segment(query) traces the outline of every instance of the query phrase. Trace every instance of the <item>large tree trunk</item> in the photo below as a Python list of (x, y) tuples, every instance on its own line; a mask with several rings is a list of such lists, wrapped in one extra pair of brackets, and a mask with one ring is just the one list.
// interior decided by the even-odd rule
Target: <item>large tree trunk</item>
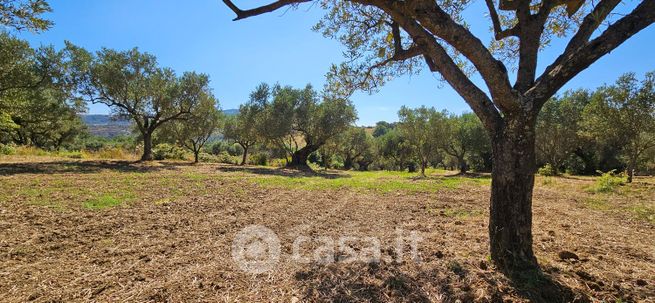
[(141, 161), (149, 161), (153, 160), (152, 149), (152, 134), (150, 133), (144, 133), (143, 136), (144, 147), (143, 152), (141, 159)]
[(349, 155), (348, 154), (344, 160), (344, 170), (348, 170), (352, 169), (353, 165), (353, 160), (351, 156)]
[(468, 166), (464, 157), (460, 157), (458, 160), (459, 164), (460, 174), (463, 175), (467, 173), (468, 167)]
[(307, 162), (309, 155), (318, 149), (321, 146), (311, 145), (307, 145), (302, 148), (296, 151), (292, 154), (292, 158), (290, 163), (288, 165), (289, 167), (293, 167), (304, 168), (308, 167)]
[(242, 161), (241, 161), (240, 165), (242, 166), (246, 164), (247, 160), (249, 146), (245, 145), (241, 145), (243, 149)]
[(196, 151), (194, 151), (194, 163), (199, 163), (199, 153), (200, 151), (198, 150)]
[(535, 159), (535, 126), (534, 119), (530, 117), (506, 117), (504, 125), (497, 132), (492, 139), (493, 159), (489, 230), (491, 257), (495, 264), (503, 271), (507, 273), (513, 273), (520, 271), (537, 269), (538, 265), (532, 249), (532, 198), (536, 166)]

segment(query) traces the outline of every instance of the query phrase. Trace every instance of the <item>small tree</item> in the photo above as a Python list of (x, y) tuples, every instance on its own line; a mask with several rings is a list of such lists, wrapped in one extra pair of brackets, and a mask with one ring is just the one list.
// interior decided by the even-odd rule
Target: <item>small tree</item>
[(250, 94), (250, 98), (247, 103), (240, 106), (238, 114), (227, 118), (225, 122), (223, 134), (226, 139), (233, 141), (241, 146), (243, 150), (241, 165), (245, 165), (247, 161), (248, 153), (251, 147), (261, 140), (259, 133), (259, 129), (263, 113), (265, 100), (267, 100), (269, 95), (269, 87), (265, 84), (261, 84)]
[(444, 145), (447, 138), (446, 127), (446, 116), (445, 112), (439, 112), (432, 108), (421, 107), (417, 109), (410, 109), (404, 106), (398, 112), (399, 118), (398, 129), (408, 141), (420, 165), (421, 175), (425, 176), (425, 170), (431, 161), (439, 152), (439, 147)]
[(351, 170), (356, 162), (361, 170), (367, 170), (369, 165), (372, 163), (374, 143), (373, 137), (367, 133), (366, 129), (362, 127), (356, 127), (352, 126), (348, 130), (338, 137), (337, 147), (344, 161), (344, 170)]
[(163, 126), (158, 134), (170, 138), (167, 140), (177, 144), (194, 153), (194, 163), (199, 163), (199, 153), (212, 136), (221, 125), (222, 119), (222, 114), (218, 108), (218, 103), (213, 95), (203, 94), (199, 103), (191, 109), (190, 113), (185, 120), (177, 120)]
[(353, 105), (349, 100), (342, 98), (337, 98), (326, 95), (320, 97), (309, 84), (303, 89), (295, 89), (289, 86), (283, 87), (275, 85), (269, 94), (260, 94), (266, 98), (259, 100), (265, 110), (259, 131), (260, 135), (287, 152), (291, 159), (287, 166), (301, 168), (306, 168), (309, 155), (316, 151), (328, 141), (344, 131), (355, 121), (356, 115)]
[(442, 146), (445, 153), (456, 159), (460, 170), (460, 174), (465, 174), (468, 169), (467, 157), (472, 154), (483, 149), (490, 144), (488, 142), (488, 137), (479, 119), (473, 113), (466, 113), (460, 116), (454, 115), (448, 118), (448, 122), (446, 128), (447, 138)]
[(89, 102), (105, 104), (112, 109), (114, 115), (126, 117), (132, 119), (143, 140), (143, 154), (140, 160), (145, 161), (152, 160), (152, 141), (154, 132), (165, 123), (172, 121), (185, 119), (189, 116), (191, 109), (199, 103), (202, 95), (209, 92), (209, 79), (207, 75), (188, 72), (178, 78), (171, 69), (158, 67), (155, 56), (140, 52), (136, 48), (126, 51), (118, 51), (104, 48), (94, 55), (69, 44), (70, 54), (75, 65), (79, 96)]
[(555, 97), (545, 103), (543, 108), (538, 117), (536, 127), (536, 145), (538, 158), (543, 162), (550, 163), (557, 175), (565, 160), (571, 156), (581, 146), (581, 139), (578, 134), (580, 117), (584, 108), (589, 101), (590, 96), (588, 91), (584, 90), (578, 90), (576, 91), (568, 91), (560, 98)]
[(614, 143), (622, 147), (621, 151), (627, 163), (628, 182), (632, 182), (634, 172), (642, 160), (646, 152), (655, 146), (655, 72), (649, 72), (641, 82), (636, 79), (635, 74), (629, 73), (620, 77), (615, 84), (602, 87), (592, 96), (590, 104), (583, 111), (583, 133), (599, 141)]

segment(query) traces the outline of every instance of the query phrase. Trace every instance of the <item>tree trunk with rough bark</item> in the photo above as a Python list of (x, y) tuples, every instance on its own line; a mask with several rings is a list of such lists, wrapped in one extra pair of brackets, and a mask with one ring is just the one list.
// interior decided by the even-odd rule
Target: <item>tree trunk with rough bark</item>
[(152, 133), (147, 132), (143, 134), (143, 140), (144, 144), (142, 158), (141, 156), (141, 161), (151, 161), (153, 160), (152, 149)]
[(534, 174), (536, 169), (535, 158), (535, 127), (534, 119), (530, 117), (520, 117), (508, 118), (492, 140), (493, 158), (492, 181), (489, 230), (491, 258), (502, 271), (512, 272), (537, 269), (538, 265), (532, 249), (532, 197), (534, 182)]
[(459, 162), (459, 167), (461, 176), (462, 175), (466, 174), (468, 169), (468, 166), (465, 159), (463, 157), (458, 160)]
[(242, 166), (246, 164), (247, 160), (249, 146), (248, 145), (240, 144), (241, 145), (243, 149), (243, 153), (242, 158), (240, 165)]
[(307, 145), (302, 148), (296, 151), (292, 154), (292, 158), (290, 163), (288, 165), (289, 167), (293, 167), (304, 168), (308, 167), (307, 162), (309, 155), (319, 149), (320, 146), (314, 145)]

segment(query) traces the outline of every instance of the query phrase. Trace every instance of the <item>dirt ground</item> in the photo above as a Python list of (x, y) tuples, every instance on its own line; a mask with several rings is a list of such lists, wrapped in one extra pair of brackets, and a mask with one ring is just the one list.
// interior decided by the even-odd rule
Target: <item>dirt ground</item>
[[(489, 182), (453, 182), (434, 190), (410, 190), (412, 184), (439, 184), (448, 178), (438, 174), (427, 180), (397, 177), (409, 186), (382, 191), (372, 186), (357, 186), (356, 176), (334, 171), (317, 175), (270, 168), (245, 168), (209, 164), (157, 163), (146, 165), (123, 162), (97, 161), (4, 159), (0, 166), (0, 302), (427, 302), (655, 302), (655, 226), (651, 212), (655, 203), (655, 178), (637, 178), (636, 183), (613, 194), (595, 194), (584, 189), (595, 182), (589, 177), (538, 178), (534, 195), (534, 248), (544, 274), (510, 279), (495, 271), (489, 261), (487, 227)], [(271, 229), (279, 239), (281, 247), (279, 260), (270, 271), (257, 274), (244, 272), (232, 257), (234, 240), (244, 228), (254, 225)], [(348, 236), (353, 253), (363, 255), (369, 239), (379, 240), (381, 255), (379, 262), (352, 261), (336, 242)], [(412, 232), (421, 237), (416, 256), (399, 257), (396, 248), (398, 230), (407, 235)], [(334, 242), (334, 262), (313, 259), (319, 248), (329, 248), (330, 239)], [(293, 260), (294, 242), (301, 236), (306, 240), (301, 248), (308, 261)], [(301, 185), (322, 178), (339, 186), (311, 188)]]

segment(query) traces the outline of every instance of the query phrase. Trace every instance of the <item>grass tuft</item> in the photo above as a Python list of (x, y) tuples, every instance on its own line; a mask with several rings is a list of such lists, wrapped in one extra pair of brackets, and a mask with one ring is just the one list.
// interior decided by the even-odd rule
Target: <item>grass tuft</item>
[(120, 205), (122, 204), (122, 201), (110, 195), (104, 195), (99, 197), (91, 199), (85, 202), (83, 206), (86, 208), (95, 210), (99, 210), (108, 208)]

